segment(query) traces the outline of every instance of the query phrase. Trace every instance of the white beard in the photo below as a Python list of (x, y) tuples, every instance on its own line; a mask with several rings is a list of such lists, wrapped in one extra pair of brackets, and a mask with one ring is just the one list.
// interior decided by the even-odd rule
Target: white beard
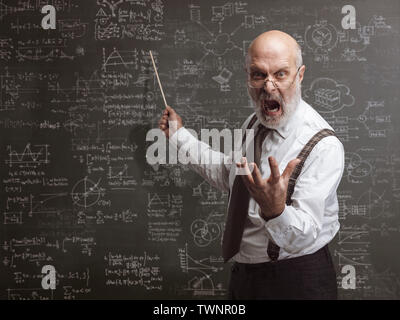
[(293, 96), (288, 101), (284, 101), (281, 95), (277, 96), (279, 97), (269, 96), (280, 102), (281, 107), (282, 111), (282, 115), (278, 117), (271, 117), (265, 114), (263, 109), (262, 102), (266, 95), (265, 93), (262, 93), (258, 99), (258, 101), (254, 101), (253, 97), (249, 94), (255, 110), (256, 115), (259, 121), (267, 128), (276, 129), (286, 124), (289, 120), (295, 111), (300, 101), (301, 97), (301, 85), (297, 79), (295, 82), (296, 87)]

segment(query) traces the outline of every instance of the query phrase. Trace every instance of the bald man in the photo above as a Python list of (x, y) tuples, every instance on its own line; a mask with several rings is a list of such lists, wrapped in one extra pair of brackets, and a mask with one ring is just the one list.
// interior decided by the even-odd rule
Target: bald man
[[(254, 161), (248, 160), (246, 156), (239, 161), (226, 161), (229, 156), (210, 149), (209, 145), (196, 139), (183, 125), (181, 117), (170, 106), (165, 109), (159, 123), (160, 128), (178, 150), (193, 150), (197, 148), (198, 152), (190, 155), (198, 161), (191, 167), (214, 186), (230, 192), (228, 211), (222, 243), (222, 255), (225, 261), (233, 261), (229, 285), (229, 299), (337, 299), (336, 273), (327, 244), (333, 239), (339, 229), (338, 214), (339, 210), (336, 191), (344, 171), (344, 149), (331, 126), (308, 104), (301, 97), (301, 85), (306, 67), (302, 63), (301, 48), (291, 36), (281, 31), (273, 30), (259, 35), (250, 45), (246, 59), (247, 88), (255, 109), (242, 125), (242, 129), (254, 129)], [(219, 159), (220, 163), (205, 161), (208, 157)], [(244, 170), (244, 174), (238, 175), (237, 168)]]

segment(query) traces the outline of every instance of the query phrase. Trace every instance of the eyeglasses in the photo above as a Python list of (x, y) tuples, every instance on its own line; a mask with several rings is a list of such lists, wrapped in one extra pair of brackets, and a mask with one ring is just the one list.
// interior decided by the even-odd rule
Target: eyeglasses
[(293, 83), (299, 71), (302, 66), (300, 66), (297, 70), (293, 80), (291, 80), (287, 72), (283, 71), (279, 71), (274, 75), (272, 80), (268, 79), (266, 74), (262, 73), (263, 72), (255, 71), (247, 74), (249, 75), (248, 80), (247, 80), (249, 87), (258, 89), (264, 87), (268, 81), (270, 81), (276, 89), (288, 89)]

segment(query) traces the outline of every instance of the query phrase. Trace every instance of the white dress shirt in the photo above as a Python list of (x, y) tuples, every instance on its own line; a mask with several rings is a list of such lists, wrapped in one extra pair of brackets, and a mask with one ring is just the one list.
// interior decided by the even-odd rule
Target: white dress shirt
[[(328, 136), (319, 141), (311, 151), (296, 182), (290, 206), (286, 205), (281, 215), (267, 222), (259, 216), (259, 206), (254, 199), (250, 198), (248, 214), (239, 251), (232, 259), (238, 262), (247, 263), (257, 263), (270, 261), (267, 251), (268, 242), (271, 238), (280, 248), (279, 260), (313, 253), (331, 241), (339, 229), (338, 213), (339, 209), (336, 191), (341, 179), (344, 169), (344, 147), (336, 136)], [(324, 128), (333, 129), (311, 106), (301, 99), (294, 113), (285, 125), (269, 132), (262, 145), (260, 168), (263, 178), (267, 179), (270, 175), (268, 157), (273, 156), (277, 160), (281, 175), (290, 161), (295, 158), (313, 135)], [(186, 128), (182, 127), (170, 138), (170, 143), (181, 152), (187, 152), (191, 156), (195, 157), (195, 163), (187, 164), (192, 168), (213, 186), (226, 191), (232, 188), (236, 173), (236, 166), (234, 160), (230, 165), (226, 157), (232, 157), (214, 150), (207, 144), (195, 138)], [(242, 130), (246, 129), (253, 113), (243, 123)], [(193, 147), (199, 148), (197, 153), (190, 153)], [(254, 130), (258, 125), (258, 119), (253, 126)]]

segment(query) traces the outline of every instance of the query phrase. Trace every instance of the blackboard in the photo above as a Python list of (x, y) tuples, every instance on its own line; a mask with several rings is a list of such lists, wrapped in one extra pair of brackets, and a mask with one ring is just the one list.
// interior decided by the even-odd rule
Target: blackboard
[[(0, 196), (1, 202), (0, 299), (226, 299), (230, 266), (223, 263), (220, 249), (228, 195), (212, 187), (187, 166), (171, 164), (149, 166), (144, 156), (149, 143), (145, 141), (146, 131), (156, 127), (163, 108), (163, 101), (156, 80), (148, 51), (154, 54), (168, 103), (180, 114), (186, 126), (199, 132), (201, 128), (237, 129), (252, 111), (246, 89), (244, 58), (248, 45), (260, 33), (273, 29), (285, 31), (294, 37), (302, 48), (306, 72), (302, 87), (303, 98), (331, 124), (345, 147), (346, 167), (338, 192), (341, 228), (330, 247), (337, 271), (337, 283), (341, 299), (400, 299), (400, 259), (398, 255), (400, 228), (399, 67), (400, 5), (398, 1), (352, 1), (356, 22), (355, 29), (344, 29), (342, 9), (348, 1), (274, 1), (76, 0), (32, 1), (0, 0)], [(54, 6), (56, 14), (56, 29), (44, 29), (41, 23), (45, 14), (40, 11), (47, 4)], [(52, 265), (56, 272), (55, 289), (44, 289), (42, 267)], [(343, 288), (343, 268), (352, 265), (356, 272), (356, 288)], [(316, 92), (321, 86), (331, 91)]]

